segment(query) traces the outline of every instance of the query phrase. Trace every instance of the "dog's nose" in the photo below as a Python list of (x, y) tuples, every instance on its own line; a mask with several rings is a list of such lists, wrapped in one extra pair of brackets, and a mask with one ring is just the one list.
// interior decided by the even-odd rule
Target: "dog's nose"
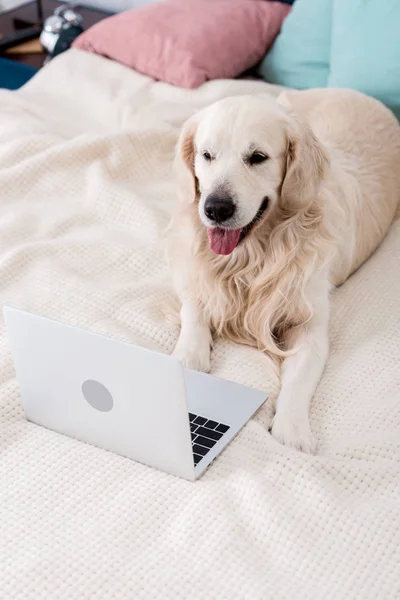
[(235, 211), (235, 206), (232, 200), (228, 197), (221, 197), (212, 194), (207, 197), (204, 207), (204, 211), (207, 218), (211, 220), (216, 222), (221, 223), (227, 220), (232, 217)]

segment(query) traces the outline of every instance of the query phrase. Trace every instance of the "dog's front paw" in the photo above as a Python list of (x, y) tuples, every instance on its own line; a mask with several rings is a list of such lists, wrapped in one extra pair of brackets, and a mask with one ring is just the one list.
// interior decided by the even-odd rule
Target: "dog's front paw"
[(274, 438), (281, 443), (285, 445), (296, 449), (305, 453), (312, 454), (315, 452), (317, 444), (316, 440), (311, 431), (308, 419), (298, 419), (285, 415), (280, 415), (278, 412), (273, 419), (272, 423), (271, 432)]
[(207, 343), (207, 346), (194, 343), (186, 345), (179, 344), (179, 341), (172, 354), (177, 359), (186, 367), (193, 370), (202, 371), (207, 373), (211, 370), (210, 357), (210, 347)]

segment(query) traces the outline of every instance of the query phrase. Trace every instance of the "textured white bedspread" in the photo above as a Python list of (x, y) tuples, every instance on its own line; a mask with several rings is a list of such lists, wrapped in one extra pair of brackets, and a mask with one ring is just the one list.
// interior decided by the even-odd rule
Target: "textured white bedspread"
[[(281, 446), (266, 432), (271, 410), (268, 402), (199, 481), (192, 484), (25, 422), (20, 406), (18, 390), (2, 319), (0, 345), (0, 596), (2, 600), (250, 599), (372, 600), (400, 598), (400, 223), (398, 219), (380, 249), (333, 297), (330, 359), (312, 404), (311, 424), (319, 442), (317, 456), (306, 456)], [(149, 79), (105, 59), (73, 50), (55, 60), (20, 92), (0, 92), (0, 305), (8, 304), (170, 353), (178, 336), (177, 326), (165, 320), (163, 309), (173, 297), (163, 255), (162, 233), (175, 200), (175, 182), (170, 166), (180, 124), (196, 109), (226, 95), (278, 90), (258, 81), (210, 82), (197, 91), (183, 91)], [(267, 358), (251, 349), (219, 341), (212, 355), (213, 373), (276, 394), (279, 382)]]

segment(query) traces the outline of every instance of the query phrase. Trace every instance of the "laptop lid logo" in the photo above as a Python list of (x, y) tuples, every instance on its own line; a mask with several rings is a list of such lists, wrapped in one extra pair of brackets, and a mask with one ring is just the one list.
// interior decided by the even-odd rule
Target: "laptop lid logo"
[(111, 394), (105, 386), (99, 382), (94, 380), (86, 380), (81, 387), (83, 395), (86, 400), (93, 408), (102, 412), (108, 412), (112, 410), (114, 402)]

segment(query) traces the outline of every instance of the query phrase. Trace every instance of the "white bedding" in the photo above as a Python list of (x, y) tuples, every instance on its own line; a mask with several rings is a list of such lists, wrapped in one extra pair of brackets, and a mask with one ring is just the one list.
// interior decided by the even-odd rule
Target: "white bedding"
[[(3, 323), (0, 342), (0, 596), (1, 600), (172, 599), (392, 599), (400, 597), (400, 223), (398, 219), (380, 249), (333, 297), (330, 359), (312, 405), (311, 423), (319, 443), (317, 456), (306, 456), (281, 446), (266, 432), (271, 407), (267, 404), (197, 483), (189, 483), (25, 422), (19, 403), (18, 391)], [(170, 166), (180, 123), (197, 108), (226, 95), (262, 91), (277, 93), (277, 89), (255, 81), (211, 82), (197, 91), (185, 91), (152, 81), (110, 61), (74, 50), (59, 57), (18, 93), (0, 92), (0, 305), (8, 304), (170, 353), (178, 336), (178, 327), (164, 318), (165, 307), (173, 298), (163, 256), (162, 234), (175, 199), (175, 183)], [(279, 382), (267, 358), (253, 350), (218, 341), (213, 353), (212, 372), (275, 394)]]

